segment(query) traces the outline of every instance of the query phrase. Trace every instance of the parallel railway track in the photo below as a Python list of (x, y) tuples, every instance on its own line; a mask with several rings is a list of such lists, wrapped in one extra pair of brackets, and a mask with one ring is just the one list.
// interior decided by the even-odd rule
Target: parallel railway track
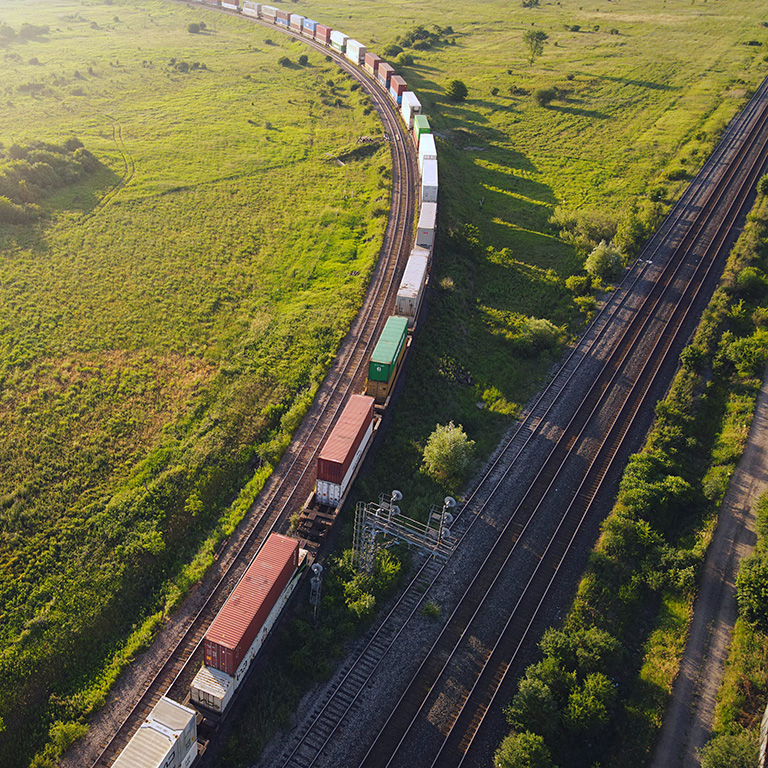
[[(742, 219), (768, 154), (766, 125), (768, 81), (725, 132), (723, 140), (604, 309), (498, 455), (463, 508), (460, 520), (464, 540), (474, 525), (495, 504), (511, 510), (506, 525), (436, 641), (360, 762), (361, 766), (411, 766), (416, 753), (422, 765), (449, 766), (465, 764), (483, 719), (526, 639), (536, 634), (536, 617), (603, 484), (608, 469), (622, 447), (636, 412), (658, 380), (659, 372), (675, 370), (675, 355), (690, 330), (690, 318), (703, 306), (723, 262), (734, 222)], [(366, 685), (375, 685), (375, 672), (426, 594), (421, 575), (413, 598), (400, 600), (373, 639), (373, 652), (366, 646), (287, 750), (279, 765), (292, 768), (328, 764), (323, 752), (349, 718)], [(553, 444), (539, 463), (540, 470), (527, 484), (522, 500), (509, 492), (507, 480), (546, 426)], [(515, 591), (513, 611), (497, 607), (510, 600), (510, 586), (502, 577), (520, 547), (536, 549), (527, 585)], [(568, 389), (579, 388), (588, 382), (563, 428), (563, 417), (554, 418)], [(548, 517), (557, 521), (545, 544), (533, 544), (528, 528)], [(374, 643), (378, 635), (389, 639), (386, 651)], [(487, 620), (493, 613), (503, 617), (494, 623)], [(611, 337), (611, 331), (623, 325), (622, 333)], [(431, 574), (431, 587), (440, 574)]]
[[(390, 141), (393, 166), (391, 212), (379, 258), (361, 309), (341, 345), (334, 364), (327, 375), (311, 409), (257, 502), (219, 557), (215, 573), (211, 573), (197, 592), (206, 596), (166, 655), (160, 667), (152, 673), (141, 697), (109, 741), (101, 744), (99, 755), (90, 763), (95, 768), (110, 765), (163, 694), (183, 701), (202, 658), (202, 640), (206, 629), (270, 532), (284, 530), (292, 513), (298, 510), (313, 488), (312, 470), (319, 450), (341, 411), (349, 394), (361, 390), (366, 377), (365, 364), (393, 306), (402, 272), (410, 251), (416, 195), (415, 153), (410, 138), (401, 125), (398, 112), (385, 92), (358, 68), (334, 52), (286, 30), (281, 30), (325, 54), (331, 54), (339, 66), (359, 82), (371, 97)], [(246, 21), (271, 26), (255, 19), (234, 14)]]

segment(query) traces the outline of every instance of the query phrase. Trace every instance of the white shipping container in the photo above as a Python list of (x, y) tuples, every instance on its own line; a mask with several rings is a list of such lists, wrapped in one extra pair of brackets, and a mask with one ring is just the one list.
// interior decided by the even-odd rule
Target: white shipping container
[(261, 17), (265, 17), (268, 20), (275, 21), (277, 14), (277, 8), (267, 5), (261, 5), (260, 12)]
[(303, 25), (304, 19), (306, 17), (296, 14), (290, 14), (289, 21), (290, 26), (294, 28), (298, 28), (300, 30)]
[(436, 159), (437, 157), (436, 147), (434, 135), (430, 133), (426, 134), (421, 134), (419, 142), (419, 168), (420, 172), (423, 172), (423, 164), (425, 159)]
[(113, 768), (189, 768), (197, 756), (197, 739), (196, 716), (194, 711), (163, 696), (123, 750), (113, 764)]
[(330, 35), (331, 45), (338, 50), (343, 52), (349, 38), (348, 36), (341, 32), (336, 30), (332, 30)]
[(408, 318), (408, 327), (413, 327), (422, 300), (428, 274), (429, 251), (420, 247), (416, 247), (412, 251), (406, 266), (397, 295), (395, 308), (396, 314)]
[(261, 16), (261, 4), (254, 2), (251, 0), (244, 0), (242, 10), (242, 14), (257, 17)]
[(234, 10), (239, 10), (239, 6), (237, 2), (231, 2), (231, 0), (222, 0), (222, 7)]
[(413, 120), (414, 116), (421, 113), (422, 106), (415, 93), (413, 92), (407, 91), (403, 94), (402, 99), (401, 112), (405, 123), (409, 130), (413, 128)]
[(366, 51), (366, 47), (359, 42), (353, 39), (348, 39), (346, 45), (346, 55), (349, 60), (358, 65), (362, 64), (364, 62)]
[(421, 202), (426, 203), (431, 202), (436, 204), (438, 193), (438, 166), (437, 159), (430, 158), (424, 160), (422, 171), (421, 194)]
[(371, 421), (343, 479), (341, 484), (318, 479), (316, 483), (315, 495), (318, 503), (334, 507), (338, 506), (341, 499), (344, 495), (349, 484), (354, 474), (356, 468), (370, 440), (373, 430), (373, 421)]
[(421, 209), (417, 227), (416, 240), (416, 245), (430, 249), (434, 246), (434, 240), (437, 221), (437, 203), (423, 203)]

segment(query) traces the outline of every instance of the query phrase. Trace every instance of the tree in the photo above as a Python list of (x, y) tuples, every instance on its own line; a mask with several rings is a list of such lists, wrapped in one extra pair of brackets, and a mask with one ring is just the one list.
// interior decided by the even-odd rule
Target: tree
[(620, 251), (612, 243), (608, 244), (604, 239), (598, 246), (594, 248), (587, 258), (585, 265), (586, 271), (595, 278), (609, 281), (615, 278), (620, 274), (622, 266), (622, 259)]
[(749, 732), (745, 731), (738, 735), (724, 735), (711, 740), (702, 751), (701, 768), (751, 768), (758, 764), (758, 747), (756, 737)]
[(463, 81), (458, 79), (452, 79), (449, 83), (446, 89), (446, 95), (452, 102), (461, 102), (465, 100), (468, 94), (468, 90), (467, 87)]
[(445, 482), (457, 480), (469, 466), (472, 459), (475, 442), (468, 438), (461, 425), (455, 425), (452, 421), (442, 426), (438, 424), (426, 442), (423, 454), (423, 468), (426, 473), (437, 480)]
[(740, 613), (749, 622), (764, 630), (768, 629), (768, 552), (758, 551), (744, 559), (740, 567), (736, 583), (736, 595)]
[(528, 732), (523, 732), (518, 734), (512, 734), (505, 738), (494, 756), (494, 767), (499, 768), (553, 768), (553, 762), (550, 753), (541, 736)]
[(524, 34), (523, 38), (529, 53), (529, 63), (532, 65), (537, 57), (542, 55), (544, 43), (548, 40), (548, 35), (540, 30), (529, 30)]
[(308, 56), (305, 54), (301, 54), (298, 59), (298, 62), (300, 66), (306, 66), (308, 63)]
[(586, 677), (583, 684), (572, 691), (564, 714), (567, 726), (574, 731), (586, 734), (593, 734), (608, 721), (611, 706), (615, 697), (615, 689), (610, 680), (603, 673), (593, 673)]
[(550, 686), (541, 679), (531, 678), (524, 678), (519, 685), (518, 690), (511, 703), (504, 711), (508, 722), (516, 729), (527, 730), (545, 737), (550, 737), (554, 736), (560, 723), (560, 715), (558, 706)]
[(201, 29), (199, 24), (193, 22), (188, 25), (188, 32), (192, 34), (196, 34), (200, 32), (200, 28)]
[(768, 195), (768, 173), (767, 175), (762, 176), (758, 183), (757, 187), (759, 194), (764, 195)]

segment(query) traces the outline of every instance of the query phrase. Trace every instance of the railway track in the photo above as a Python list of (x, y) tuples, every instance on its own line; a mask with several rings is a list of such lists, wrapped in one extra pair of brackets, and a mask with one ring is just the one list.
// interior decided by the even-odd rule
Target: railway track
[[(676, 367), (676, 353), (690, 329), (692, 316), (706, 303), (727, 252), (734, 222), (744, 216), (756, 182), (768, 156), (766, 122), (768, 83), (763, 84), (751, 102), (726, 131), (723, 140), (604, 309), (498, 455), (464, 507), (453, 533), (463, 528), (462, 541), (494, 504), (510, 510), (503, 530), (442, 631), (359, 764), (366, 766), (412, 765), (416, 753), (422, 765), (480, 764), (467, 759), (484, 717), (525, 641), (537, 633), (536, 617), (603, 485), (608, 469), (625, 444), (632, 421), (649, 392)], [(363, 690), (382, 663), (379, 649), (371, 657), (376, 667), (366, 676), (370, 663), (367, 646), (327, 697), (309, 725), (302, 730), (279, 764), (294, 767), (326, 764), (322, 753), (351, 714)], [(514, 486), (527, 489), (522, 499), (508, 492), (509, 479), (546, 427), (551, 446), (537, 461), (539, 472)], [(533, 547), (529, 578), (522, 588), (503, 578), (511, 562)], [(556, 416), (565, 392), (586, 380), (589, 384), (572, 399), (580, 403), (561, 428), (562, 414)], [(545, 545), (532, 544), (531, 530), (548, 517), (552, 521)], [(389, 620), (396, 626), (403, 622), (396, 605)], [(417, 583), (421, 601), (425, 596), (423, 584)], [(418, 600), (405, 622), (417, 613)], [(511, 614), (507, 605), (514, 594)], [(502, 617), (489, 623), (489, 615)]]
[[(310, 410), (263, 492), (237, 531), (220, 553), (215, 567), (197, 591), (196, 597), (199, 602), (158, 668), (153, 671), (139, 700), (110, 739), (99, 744), (99, 754), (89, 762), (95, 768), (110, 765), (163, 694), (183, 702), (187, 695), (189, 684), (201, 663), (203, 638), (206, 630), (270, 532), (284, 530), (292, 513), (298, 511), (313, 488), (312, 470), (319, 450), (341, 411), (349, 394), (360, 390), (365, 379), (365, 364), (393, 306), (403, 268), (410, 252), (416, 196), (415, 152), (408, 135), (401, 126), (398, 112), (382, 89), (357, 68), (334, 52), (286, 30), (281, 30), (323, 53), (332, 55), (339, 66), (359, 82), (368, 93), (382, 121), (390, 143), (393, 167), (392, 178), (391, 212), (379, 258), (361, 309), (341, 345), (334, 364), (328, 373)], [(273, 27), (255, 19), (234, 14), (247, 21)]]

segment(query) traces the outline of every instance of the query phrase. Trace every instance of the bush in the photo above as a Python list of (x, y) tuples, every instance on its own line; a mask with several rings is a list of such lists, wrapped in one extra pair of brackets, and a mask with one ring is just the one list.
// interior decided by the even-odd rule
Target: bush
[(590, 288), (590, 279), (588, 276), (578, 275), (570, 275), (565, 282), (566, 288), (577, 296), (583, 296), (587, 294)]
[(414, 60), (412, 55), (407, 53), (403, 52), (395, 58), (395, 63), (400, 67), (404, 67), (412, 65)]
[(298, 59), (298, 64), (301, 66), (305, 66), (307, 65), (309, 60), (307, 55), (306, 54), (302, 54)]
[(194, 22), (189, 24), (187, 29), (190, 34), (196, 34), (200, 32), (200, 25)]
[(553, 768), (553, 762), (550, 753), (541, 736), (526, 731), (506, 737), (495, 754), (493, 763), (496, 768)]
[(558, 93), (556, 88), (552, 87), (540, 88), (534, 91), (533, 98), (538, 105), (544, 107), (548, 106), (553, 100), (557, 98)]
[(758, 764), (758, 745), (755, 736), (749, 732), (743, 732), (738, 735), (729, 735), (721, 736), (711, 740), (702, 751), (701, 760), (701, 768), (752, 768)]
[(473, 458), (475, 442), (468, 438), (461, 425), (455, 425), (452, 421), (445, 425), (438, 425), (427, 440), (423, 453), (423, 471), (430, 476), (442, 482), (457, 481), (468, 468)]
[(287, 67), (291, 65), (291, 61), (289, 57), (285, 56), (283, 56), (278, 59), (278, 64), (284, 67)]
[(757, 188), (759, 194), (764, 195), (768, 195), (768, 173), (767, 175), (762, 176), (758, 183)]
[(763, 630), (768, 630), (768, 552), (758, 551), (743, 560), (740, 568), (736, 584), (736, 593), (740, 613), (745, 620)]
[(383, 49), (383, 56), (388, 57), (395, 57), (403, 52), (403, 48), (396, 44), (392, 44)]
[(620, 275), (622, 268), (622, 259), (620, 251), (613, 245), (607, 243), (604, 239), (589, 255), (585, 263), (585, 269), (591, 276), (600, 280), (611, 281)]
[(463, 81), (457, 79), (453, 79), (449, 83), (446, 89), (446, 95), (452, 102), (462, 102), (467, 98), (468, 92), (467, 87)]

